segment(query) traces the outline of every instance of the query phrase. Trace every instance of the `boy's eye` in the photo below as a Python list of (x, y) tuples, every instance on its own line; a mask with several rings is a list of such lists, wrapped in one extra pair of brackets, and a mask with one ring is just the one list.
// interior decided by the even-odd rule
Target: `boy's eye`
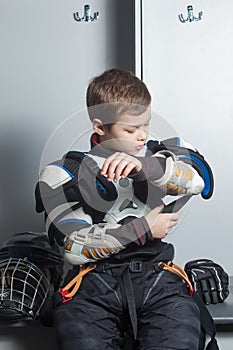
[(126, 132), (130, 133), (134, 133), (135, 131), (136, 130), (131, 130), (127, 129)]

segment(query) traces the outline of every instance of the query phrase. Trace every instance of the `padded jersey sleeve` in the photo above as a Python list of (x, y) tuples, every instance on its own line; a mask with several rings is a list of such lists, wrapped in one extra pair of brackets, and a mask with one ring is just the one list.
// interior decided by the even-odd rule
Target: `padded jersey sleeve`
[[(151, 140), (147, 143), (148, 148), (147, 157), (140, 158), (142, 165), (142, 170), (137, 174), (130, 174), (135, 181), (145, 181), (145, 179), (154, 185), (166, 191), (167, 194), (172, 195), (187, 194), (192, 195), (201, 194), (204, 199), (208, 199), (212, 196), (214, 188), (214, 179), (212, 171), (209, 165), (203, 156), (191, 145), (182, 139), (177, 137), (174, 137), (160, 142)], [(160, 178), (158, 173), (163, 174)]]
[(150, 140), (147, 144), (148, 149), (147, 150), (147, 155), (144, 157), (138, 157), (142, 165), (141, 171), (137, 173), (133, 173), (128, 176), (132, 178), (136, 181), (144, 181), (146, 180), (152, 182), (161, 178), (164, 174), (166, 170), (166, 156), (161, 154), (160, 151), (164, 151), (164, 150), (168, 151), (172, 153), (174, 151), (174, 147), (177, 149), (182, 149), (184, 154), (185, 152), (188, 156), (190, 150), (197, 152), (195, 148), (188, 143), (182, 139), (177, 137), (176, 137), (161, 141)]

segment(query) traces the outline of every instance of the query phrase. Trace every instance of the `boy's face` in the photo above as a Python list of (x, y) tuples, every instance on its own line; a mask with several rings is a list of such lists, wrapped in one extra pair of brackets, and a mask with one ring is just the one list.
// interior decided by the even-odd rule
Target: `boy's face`
[(142, 114), (138, 116), (128, 114), (124, 114), (120, 116), (117, 122), (113, 124), (108, 128), (103, 125), (101, 131), (99, 132), (94, 128), (95, 131), (99, 134), (101, 143), (103, 146), (114, 151), (119, 152), (124, 152), (130, 155), (134, 155), (138, 153), (144, 146), (146, 142), (148, 135), (149, 124), (151, 116), (151, 106), (149, 106), (146, 111)]

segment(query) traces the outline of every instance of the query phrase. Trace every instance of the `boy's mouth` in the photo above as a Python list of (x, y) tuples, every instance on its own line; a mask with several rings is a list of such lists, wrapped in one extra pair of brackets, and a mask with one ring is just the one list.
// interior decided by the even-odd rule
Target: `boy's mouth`
[(140, 150), (146, 145), (144, 144), (137, 146), (136, 147), (137, 150)]

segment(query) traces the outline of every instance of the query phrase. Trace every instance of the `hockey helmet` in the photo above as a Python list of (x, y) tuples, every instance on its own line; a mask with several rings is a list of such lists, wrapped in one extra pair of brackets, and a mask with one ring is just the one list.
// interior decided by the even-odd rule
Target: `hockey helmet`
[(10, 239), (6, 241), (0, 249), (0, 318), (4, 321), (9, 321), (30, 318), (37, 318), (41, 308), (52, 288), (57, 289), (62, 275), (63, 260), (56, 245), (51, 246), (48, 239), (47, 235), (43, 233), (26, 232), (14, 234)]

